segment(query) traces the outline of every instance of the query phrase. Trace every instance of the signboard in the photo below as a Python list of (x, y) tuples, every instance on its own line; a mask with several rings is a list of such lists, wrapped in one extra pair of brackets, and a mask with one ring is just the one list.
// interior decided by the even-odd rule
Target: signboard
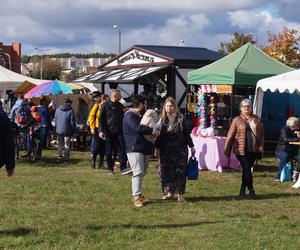
[(106, 65), (105, 66), (105, 67), (109, 67), (125, 65), (131, 65), (148, 64), (161, 63), (169, 63), (169, 61), (163, 58), (156, 56), (152, 55), (148, 53), (143, 52), (136, 49), (133, 49), (125, 54), (118, 57), (113, 61)]
[(199, 85), (201, 92), (206, 93), (210, 93), (227, 94), (231, 94), (232, 92), (232, 85), (225, 85), (207, 84), (201, 84), (203, 85)]

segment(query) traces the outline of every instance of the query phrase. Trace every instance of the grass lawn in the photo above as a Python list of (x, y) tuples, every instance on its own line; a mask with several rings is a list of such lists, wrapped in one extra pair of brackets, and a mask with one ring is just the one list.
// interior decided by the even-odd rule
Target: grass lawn
[(200, 173), (199, 181), (188, 181), (185, 196), (188, 202), (180, 203), (173, 201), (161, 201), (161, 191), (155, 161), (151, 162), (149, 172), (144, 181), (144, 195), (150, 198), (151, 202), (143, 208), (135, 209), (131, 202), (131, 180), (129, 176), (108, 176), (105, 170), (92, 170), (89, 165), (89, 152), (73, 152), (70, 166), (58, 166), (55, 162), (55, 151), (46, 151), (43, 161), (32, 164), (26, 161), (18, 161), (16, 172), (12, 178), (7, 178), (3, 168), (0, 173), (0, 249), (299, 249), (300, 215), (300, 191), (290, 187), (292, 183), (274, 183), (275, 159), (270, 157), (261, 161), (254, 174), (254, 182), (258, 200), (241, 199), (237, 196), (242, 174), (235, 172), (218, 173), (205, 171)]

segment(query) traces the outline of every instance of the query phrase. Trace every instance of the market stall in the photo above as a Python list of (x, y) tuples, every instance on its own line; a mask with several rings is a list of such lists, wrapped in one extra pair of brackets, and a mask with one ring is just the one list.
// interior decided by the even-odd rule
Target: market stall
[(192, 69), (202, 67), (219, 59), (223, 56), (219, 53), (205, 48), (178, 46), (140, 45), (139, 45), (135, 45), (113, 58), (99, 67), (97, 72), (83, 76), (74, 81), (81, 83), (82, 81), (94, 83), (102, 93), (110, 93), (110, 89), (117, 88), (121, 91), (124, 98), (141, 93), (148, 97), (148, 107), (154, 108), (160, 106), (166, 96), (171, 96), (175, 98), (180, 108), (185, 109), (186, 105), (187, 81), (187, 72)]
[[(243, 99), (248, 98), (253, 99), (256, 84), (258, 80), (271, 76), (287, 72), (293, 69), (273, 59), (262, 52), (252, 44), (248, 43), (234, 52), (219, 60), (211, 64), (196, 70), (188, 72), (188, 84), (190, 85), (188, 99), (187, 109), (192, 117), (194, 127), (193, 131), (194, 143), (198, 144), (199, 140), (214, 140), (215, 136), (226, 136), (232, 118), (239, 114), (239, 104)], [(216, 147), (209, 149), (216, 154), (220, 150)], [(199, 163), (203, 160), (199, 158)]]

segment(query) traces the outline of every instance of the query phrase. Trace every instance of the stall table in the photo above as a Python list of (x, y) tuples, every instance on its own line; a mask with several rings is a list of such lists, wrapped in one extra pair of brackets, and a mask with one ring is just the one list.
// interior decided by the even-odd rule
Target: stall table
[(228, 162), (228, 158), (224, 155), (224, 151), (226, 139), (225, 137), (209, 137), (193, 136), (192, 134), (192, 138), (196, 151), (196, 157), (198, 161), (200, 170), (209, 170), (221, 172), (226, 168), (231, 168), (240, 171), (242, 170), (240, 163), (237, 159), (233, 152), (230, 157), (230, 162)]

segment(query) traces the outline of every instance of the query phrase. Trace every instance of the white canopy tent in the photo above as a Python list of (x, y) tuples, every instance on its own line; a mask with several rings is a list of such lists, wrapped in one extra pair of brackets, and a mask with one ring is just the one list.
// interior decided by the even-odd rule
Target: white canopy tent
[(295, 93), (300, 94), (300, 70), (295, 70), (290, 72), (289, 72), (278, 75), (260, 80), (258, 82), (256, 86), (255, 97), (254, 99), (253, 110), (254, 113), (261, 117), (263, 104), (264, 93), (268, 90), (272, 92), (276, 92), (277, 91), (280, 93)]
[(6, 110), (8, 109), (7, 98), (7, 94), (6, 96), (7, 91), (12, 91), (19, 87), (19, 86), (25, 82), (34, 84), (36, 85), (40, 83), (46, 81), (44, 80), (36, 79), (22, 75), (7, 69), (4, 67), (0, 66), (0, 99), (3, 103), (4, 109)]
[(45, 80), (36, 79), (22, 75), (7, 69), (1, 66), (0, 67), (0, 90), (7, 89), (14, 89), (19, 86), (19, 85), (25, 81), (26, 81), (30, 82), (34, 84), (38, 84), (45, 81)]

